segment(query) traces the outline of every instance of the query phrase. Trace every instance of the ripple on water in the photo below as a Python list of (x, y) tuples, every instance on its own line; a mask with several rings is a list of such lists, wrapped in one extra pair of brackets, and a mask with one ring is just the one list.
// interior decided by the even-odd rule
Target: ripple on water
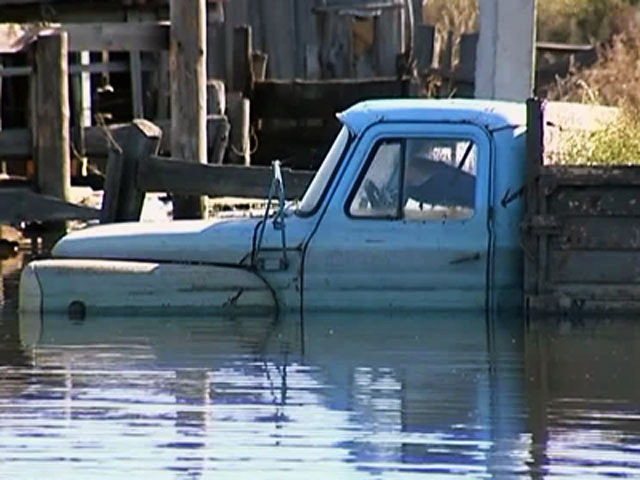
[(303, 331), (298, 318), (176, 318), (94, 318), (80, 324), (56, 316), (44, 320), (42, 342), (34, 348), (21, 347), (14, 301), (17, 273), (5, 279), (4, 290), (14, 297), (4, 300), (0, 326), (0, 461), (4, 477), (33, 478), (50, 471), (57, 478), (141, 477), (158, 478), (391, 478), (436, 477), (640, 476), (639, 443), (640, 392), (632, 366), (640, 360), (636, 340), (640, 331), (632, 322), (599, 322), (567, 326), (548, 323), (524, 330), (521, 319), (511, 318), (487, 324), (482, 317), (455, 315), (318, 315), (306, 317)]

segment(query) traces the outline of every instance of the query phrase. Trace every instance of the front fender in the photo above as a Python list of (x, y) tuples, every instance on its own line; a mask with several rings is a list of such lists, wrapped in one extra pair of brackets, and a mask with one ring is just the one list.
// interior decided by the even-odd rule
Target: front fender
[(148, 314), (187, 314), (218, 313), (226, 311), (240, 311), (250, 313), (263, 313), (273, 311), (277, 308), (275, 296), (267, 284), (257, 275), (245, 269), (228, 266), (101, 260), (50, 259), (31, 262), (23, 271), (20, 283), (19, 308), (22, 313), (62, 313), (143, 315)]

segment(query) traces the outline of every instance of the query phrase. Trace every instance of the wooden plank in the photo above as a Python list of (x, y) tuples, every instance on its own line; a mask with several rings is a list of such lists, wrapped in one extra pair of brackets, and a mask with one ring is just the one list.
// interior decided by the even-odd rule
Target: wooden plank
[(250, 102), (240, 93), (230, 93), (227, 97), (227, 110), (231, 128), (230, 133), (230, 149), (227, 156), (229, 163), (248, 165), (250, 164)]
[(246, 96), (250, 96), (252, 89), (253, 80), (252, 61), (252, 31), (250, 26), (242, 25), (234, 28), (233, 37), (233, 64), (231, 92), (241, 92)]
[(469, 82), (473, 82), (475, 78), (476, 54), (479, 35), (476, 33), (471, 34), (463, 34), (460, 39), (459, 51), (459, 63), (457, 67), (457, 73)]
[(362, 100), (378, 98), (403, 97), (409, 96), (411, 84), (410, 79), (382, 78), (367, 80), (340, 80), (306, 81), (297, 80), (291, 81), (268, 80), (264, 82), (257, 82), (252, 100), (252, 106), (255, 118), (303, 118), (307, 117), (330, 118), (336, 113)]
[(43, 222), (76, 219), (88, 220), (98, 218), (99, 210), (65, 202), (57, 198), (38, 194), (28, 189), (10, 189), (0, 188), (0, 223), (15, 224), (37, 221)]
[(263, 8), (263, 22), (265, 45), (265, 53), (269, 54), (268, 74), (269, 78), (286, 79), (295, 78), (296, 71), (295, 66), (296, 51), (297, 46), (294, 28), (295, 0), (262, 0)]
[(595, 250), (635, 251), (640, 250), (640, 217), (563, 217), (561, 221), (562, 228), (558, 235), (551, 236), (549, 245), (551, 249), (566, 251)]
[(295, 43), (296, 47), (295, 52), (295, 78), (319, 78), (317, 77), (309, 77), (308, 75), (310, 64), (308, 63), (311, 52), (315, 51), (316, 55), (315, 67), (319, 67), (317, 59), (318, 49), (318, 38), (316, 29), (317, 25), (313, 10), (316, 4), (316, 0), (297, 0), (292, 3), (295, 8), (293, 21), (294, 25)]
[[(140, 162), (138, 173), (138, 185), (140, 189), (149, 192), (172, 192), (177, 194), (206, 195), (213, 197), (222, 197), (227, 196), (251, 198), (264, 198), (267, 194), (273, 173), (271, 167), (258, 167), (203, 165), (184, 162), (178, 159), (170, 158), (152, 157)], [(315, 173), (308, 171), (293, 171), (289, 169), (282, 169), (285, 192), (288, 199), (292, 199), (301, 197)]]
[[(542, 104), (538, 99), (528, 99), (527, 104), (526, 164), (525, 169), (526, 173), (525, 224), (534, 216), (540, 213), (538, 201), (538, 178), (543, 159), (543, 127)], [(524, 294), (538, 294), (538, 280), (541, 273), (538, 269), (537, 261), (540, 249), (540, 238), (528, 229), (524, 228), (523, 233), (524, 265)]]
[(392, 1), (388, 3), (398, 8), (387, 9), (382, 11), (381, 15), (375, 18), (375, 23), (374, 46), (377, 66), (376, 71), (376, 76), (391, 76), (396, 74), (397, 70), (397, 56), (404, 51), (404, 32), (403, 11), (402, 6)]
[(22, 159), (32, 156), (32, 143), (31, 134), (28, 129), (15, 129), (8, 129), (0, 130), (0, 157), (4, 160), (10, 160), (16, 158)]
[(640, 170), (637, 166), (615, 167), (574, 167), (544, 166), (540, 171), (540, 181), (545, 184), (550, 193), (552, 188), (557, 188), (561, 186), (592, 187), (604, 186), (608, 187), (619, 186), (640, 186)]
[[(71, 174), (76, 174), (77, 160), (85, 158), (84, 126), (84, 111), (85, 107), (84, 102), (85, 98), (82, 74), (78, 75), (71, 75), (70, 82), (70, 92), (72, 120), (71, 140), (74, 154), (71, 159)], [(69, 55), (71, 61), (76, 61), (80, 64), (81, 58), (79, 53), (73, 53)]]
[(4, 67), (0, 65), (0, 78), (4, 77), (5, 78), (20, 76), (29, 76), (32, 72), (32, 66), (18, 66)]
[(225, 23), (217, 23), (207, 24), (207, 74), (209, 79), (217, 79), (223, 81), (227, 81), (227, 51), (226, 53)]
[(417, 65), (419, 72), (423, 72), (431, 68), (433, 63), (434, 44), (435, 34), (435, 27), (431, 25), (419, 25), (415, 31), (414, 41), (415, 45), (414, 48)]
[[(206, 12), (204, 0), (171, 0), (170, 70), (172, 87), (171, 104), (172, 133), (171, 138), (171, 151), (174, 156), (178, 156), (189, 162), (207, 164), (207, 92), (206, 63)], [(196, 197), (186, 198), (176, 197), (174, 201), (174, 218), (201, 218), (206, 214), (204, 199)]]
[(141, 56), (141, 51), (136, 49), (129, 52), (130, 58), (130, 74), (131, 86), (132, 108), (132, 112), (133, 118), (145, 118), (144, 112), (142, 75)]
[(160, 128), (145, 120), (137, 119), (130, 125), (119, 132), (118, 138), (121, 148), (110, 150), (109, 161), (105, 182), (103, 203), (100, 218), (100, 223), (107, 223), (129, 221), (138, 221), (141, 213), (144, 199), (144, 191), (138, 186), (137, 175), (140, 162), (149, 157), (157, 154), (162, 134)]
[(587, 187), (581, 185), (568, 187), (564, 185), (555, 188), (549, 199), (551, 213), (564, 219), (563, 215), (577, 216), (581, 218), (595, 216), (614, 216), (622, 220), (627, 216), (640, 216), (640, 185), (631, 186), (610, 184), (601, 186)]
[(547, 288), (559, 283), (600, 284), (629, 284), (640, 283), (640, 251), (576, 250), (569, 251), (559, 250), (550, 250), (548, 256), (548, 264), (549, 272), (545, 279), (545, 284)]
[(226, 116), (220, 115), (208, 115), (207, 129), (208, 127), (207, 137), (209, 141), (208, 156), (208, 162), (212, 164), (222, 164), (226, 153), (229, 141), (230, 125)]
[(170, 27), (168, 22), (138, 22), (134, 23), (66, 23), (59, 26), (68, 32), (69, 44), (69, 51), (101, 51), (105, 50), (114, 51), (127, 51), (135, 49), (142, 51), (160, 51), (169, 49), (169, 35)]
[(317, 11), (317, 17), (318, 29), (320, 42), (319, 45), (319, 60), (321, 72), (320, 73), (321, 78), (330, 79), (351, 77), (352, 42), (351, 19), (352, 18), (327, 11)]
[(33, 137), (36, 141), (36, 183), (40, 193), (69, 201), (70, 195), (70, 162), (69, 139), (69, 102), (67, 38), (66, 32), (51, 31), (40, 34), (36, 44), (36, 121)]
[[(122, 61), (112, 61), (110, 62), (103, 62), (93, 63), (86, 65), (71, 64), (68, 68), (68, 73), (72, 75), (83, 73), (93, 74), (100, 73), (126, 73), (130, 71), (130, 63)], [(12, 67), (0, 68), (0, 77), (7, 77), (27, 76), (33, 73), (32, 66), (20, 66), (18, 67)], [(149, 71), (153, 70), (154, 66), (151, 62), (144, 60), (141, 63), (141, 71)]]

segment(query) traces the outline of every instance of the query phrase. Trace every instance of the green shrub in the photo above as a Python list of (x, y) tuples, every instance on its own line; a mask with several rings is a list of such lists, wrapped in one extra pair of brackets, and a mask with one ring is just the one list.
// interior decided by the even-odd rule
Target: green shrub
[(600, 128), (589, 131), (570, 131), (563, 134), (559, 152), (552, 159), (552, 163), (564, 165), (623, 165), (640, 164), (640, 117), (631, 110), (621, 109), (618, 117), (610, 123), (606, 123)]

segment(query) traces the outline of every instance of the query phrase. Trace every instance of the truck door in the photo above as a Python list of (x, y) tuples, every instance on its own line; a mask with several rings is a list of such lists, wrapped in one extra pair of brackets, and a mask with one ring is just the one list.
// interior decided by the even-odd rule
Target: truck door
[(303, 305), (305, 309), (418, 308), (484, 310), (486, 298), (489, 234), (488, 224), (491, 145), (488, 133), (479, 127), (466, 124), (384, 123), (368, 128), (352, 151), (330, 196), (328, 205), (306, 247), (303, 269)]

